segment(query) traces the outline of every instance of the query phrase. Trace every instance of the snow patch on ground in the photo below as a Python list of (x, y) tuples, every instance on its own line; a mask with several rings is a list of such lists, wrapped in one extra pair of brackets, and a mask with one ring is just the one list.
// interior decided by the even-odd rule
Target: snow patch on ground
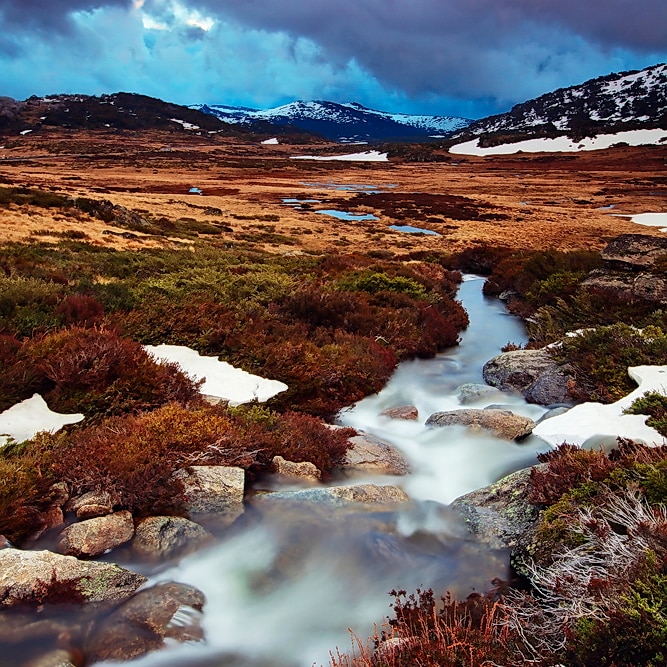
[(228, 400), (231, 405), (237, 405), (255, 400), (262, 402), (289, 388), (286, 384), (278, 381), (265, 379), (234, 367), (228, 363), (219, 361), (216, 357), (202, 356), (196, 351), (184, 346), (166, 345), (151, 346), (147, 345), (143, 347), (159, 361), (174, 362), (178, 363), (185, 372), (197, 380), (205, 379), (201, 390), (203, 394)]
[(261, 144), (266, 145), (278, 145), (279, 143), (278, 139), (276, 138), (271, 138), (261, 142)]
[(320, 160), (359, 161), (388, 161), (387, 153), (381, 153), (378, 151), (367, 151), (365, 152), (333, 156), (292, 156), (292, 159), (315, 160)]
[(179, 119), (173, 118), (170, 119), (170, 120), (183, 126), (184, 129), (189, 130), (199, 130), (200, 128), (199, 126)]
[(667, 142), (667, 130), (659, 129), (646, 129), (640, 130), (625, 131), (614, 134), (599, 135), (592, 138), (585, 138), (580, 141), (576, 142), (565, 136), (554, 138), (539, 138), (485, 148), (479, 147), (477, 139), (452, 146), (449, 150), (451, 154), (484, 156), (513, 154), (519, 152), (535, 153), (542, 152), (575, 152), (606, 149), (617, 143), (625, 143), (632, 146), (647, 145), (654, 145)]
[(667, 395), (667, 366), (639, 366), (628, 368), (628, 374), (640, 385), (637, 389), (613, 404), (587, 403), (575, 406), (565, 414), (547, 419), (536, 426), (532, 433), (555, 448), (564, 442), (586, 448), (594, 448), (602, 445), (615, 446), (617, 437), (626, 438), (649, 445), (666, 445), (667, 441), (654, 429), (645, 425), (646, 415), (627, 415), (622, 412), (646, 392), (652, 391)]
[(62, 415), (51, 411), (44, 400), (38, 393), (31, 398), (23, 401), (13, 406), (0, 414), (0, 447), (6, 445), (10, 437), (18, 442), (30, 439), (39, 432), (44, 431), (55, 432), (65, 425), (80, 422), (85, 418), (83, 414)]
[(614, 214), (618, 217), (627, 217), (634, 223), (646, 226), (657, 227), (661, 228), (660, 231), (667, 232), (667, 213), (641, 213), (643, 214), (630, 215)]

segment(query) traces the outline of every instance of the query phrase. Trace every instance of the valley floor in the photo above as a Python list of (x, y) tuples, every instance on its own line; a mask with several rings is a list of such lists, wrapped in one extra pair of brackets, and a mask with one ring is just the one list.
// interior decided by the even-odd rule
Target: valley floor
[[(612, 237), (624, 233), (661, 234), (660, 229), (642, 226), (615, 215), (665, 211), (667, 147), (620, 147), (581, 154), (514, 155), (483, 158), (439, 155), (443, 162), (413, 163), (393, 158), (386, 162), (328, 162), (290, 159), (295, 156), (313, 153), (313, 146), (251, 144), (228, 138), (153, 132), (120, 134), (116, 131), (89, 133), (60, 131), (13, 138), (0, 148), (0, 184), (55, 191), (66, 196), (108, 200), (137, 214), (141, 219), (177, 221), (181, 228), (191, 226), (194, 235), (217, 234), (237, 247), (252, 246), (281, 253), (315, 253), (350, 250), (381, 250), (403, 255), (418, 251), (451, 252), (481, 243), (515, 248), (600, 249)], [(96, 245), (136, 248), (188, 244), (187, 236), (170, 234), (168, 225), (158, 234), (145, 232), (136, 224), (130, 235), (98, 218), (48, 208), (10, 206), (0, 211), (0, 242), (39, 237), (47, 241), (51, 232), (82, 232)], [(341, 220), (315, 211), (323, 209), (375, 215), (378, 219)], [(439, 234), (412, 234), (390, 229), (390, 225), (407, 225)], [(325, 153), (350, 153), (349, 147), (319, 146)], [(317, 201), (284, 203), (284, 199)]]

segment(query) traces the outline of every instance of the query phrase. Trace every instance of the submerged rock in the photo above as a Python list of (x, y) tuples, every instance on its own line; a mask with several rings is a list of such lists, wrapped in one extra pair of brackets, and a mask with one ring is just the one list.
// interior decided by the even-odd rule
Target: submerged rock
[(471, 383), (467, 383), (459, 386), (456, 390), (458, 398), (460, 404), (465, 405), (481, 400), (486, 400), (499, 395), (499, 391), (495, 388), (488, 385)]
[(385, 416), (394, 419), (413, 420), (417, 420), (419, 416), (418, 408), (412, 405), (406, 405), (386, 409), (381, 414), (381, 416)]
[(507, 410), (481, 409), (464, 409), (451, 411), (437, 412), (430, 416), (426, 422), (426, 426), (434, 426), (438, 427), (456, 425), (462, 425), (477, 429), (487, 430), (497, 437), (508, 440), (520, 439), (530, 434), (535, 426), (535, 422), (529, 418), (517, 415)]
[(200, 591), (192, 587), (177, 583), (167, 583), (158, 585), (138, 593), (115, 609), (96, 629), (85, 652), (88, 660), (92, 662), (105, 660), (122, 661), (130, 660), (163, 647), (167, 638), (181, 642), (202, 640), (204, 636), (200, 623), (201, 611), (205, 603), (205, 597)]
[(280, 502), (305, 503), (337, 505), (353, 503), (376, 505), (391, 505), (409, 501), (407, 494), (397, 486), (391, 485), (361, 484), (359, 485), (324, 487), (291, 491), (282, 491), (263, 494), (256, 497), (254, 502), (262, 503), (271, 502)]
[(107, 563), (81, 561), (74, 557), (61, 555), (48, 551), (24, 551), (11, 548), (0, 550), (0, 606), (13, 606), (21, 604), (41, 604), (45, 602), (89, 602), (118, 601), (127, 598), (147, 580), (144, 576), (131, 572), (113, 564)]

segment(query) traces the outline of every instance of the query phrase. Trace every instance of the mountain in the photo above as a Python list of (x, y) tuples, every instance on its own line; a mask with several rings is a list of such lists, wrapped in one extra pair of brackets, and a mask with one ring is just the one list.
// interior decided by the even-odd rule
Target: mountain
[(475, 121), (453, 136), (470, 138), (483, 136), (488, 144), (534, 137), (554, 137), (566, 134), (575, 139), (602, 134), (609, 134), (624, 130), (667, 128), (667, 65), (659, 64), (639, 71), (617, 73), (589, 80), (579, 85), (560, 89), (514, 106), (509, 112)]
[(0, 97), (0, 132), (25, 133), (42, 128), (61, 127), (76, 129), (99, 129), (110, 128), (120, 130), (158, 129), (203, 132), (236, 132), (233, 127), (210, 115), (191, 108), (170, 103), (147, 96), (122, 92), (111, 95), (94, 96), (80, 95), (55, 95), (47, 97), (32, 97), (24, 101), (19, 101), (6, 97)]
[(326, 101), (298, 101), (267, 110), (261, 110), (221, 105), (195, 105), (193, 108), (215, 116), (227, 123), (235, 123), (252, 127), (254, 123), (261, 122), (275, 126), (277, 131), (286, 126), (292, 126), (308, 132), (313, 132), (331, 140), (342, 142), (363, 142), (408, 140), (417, 141), (434, 136), (447, 136), (454, 131), (470, 125), (471, 121), (461, 117), (396, 114), (367, 108), (357, 103), (340, 104)]

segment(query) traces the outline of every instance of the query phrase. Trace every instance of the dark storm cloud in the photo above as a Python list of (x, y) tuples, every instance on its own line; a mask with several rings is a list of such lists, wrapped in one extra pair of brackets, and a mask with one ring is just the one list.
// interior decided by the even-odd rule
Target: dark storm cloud
[(62, 31), (69, 26), (69, 18), (72, 13), (79, 11), (88, 11), (107, 6), (128, 7), (132, 5), (131, 0), (0, 0), (0, 28), (3, 24), (14, 29), (23, 30), (37, 29)]
[[(332, 60), (343, 63), (353, 58), (380, 80), (415, 94), (448, 92), (456, 95), (474, 90), (496, 94), (491, 80), (514, 66), (528, 77), (563, 67), (564, 53), (586, 43), (599, 50), (624, 49), (641, 53), (664, 52), (667, 48), (667, 2), (661, 0), (470, 0), (191, 0), (212, 12), (233, 17), (243, 24), (309, 38), (321, 45)], [(561, 55), (554, 58), (547, 53), (550, 48)]]

